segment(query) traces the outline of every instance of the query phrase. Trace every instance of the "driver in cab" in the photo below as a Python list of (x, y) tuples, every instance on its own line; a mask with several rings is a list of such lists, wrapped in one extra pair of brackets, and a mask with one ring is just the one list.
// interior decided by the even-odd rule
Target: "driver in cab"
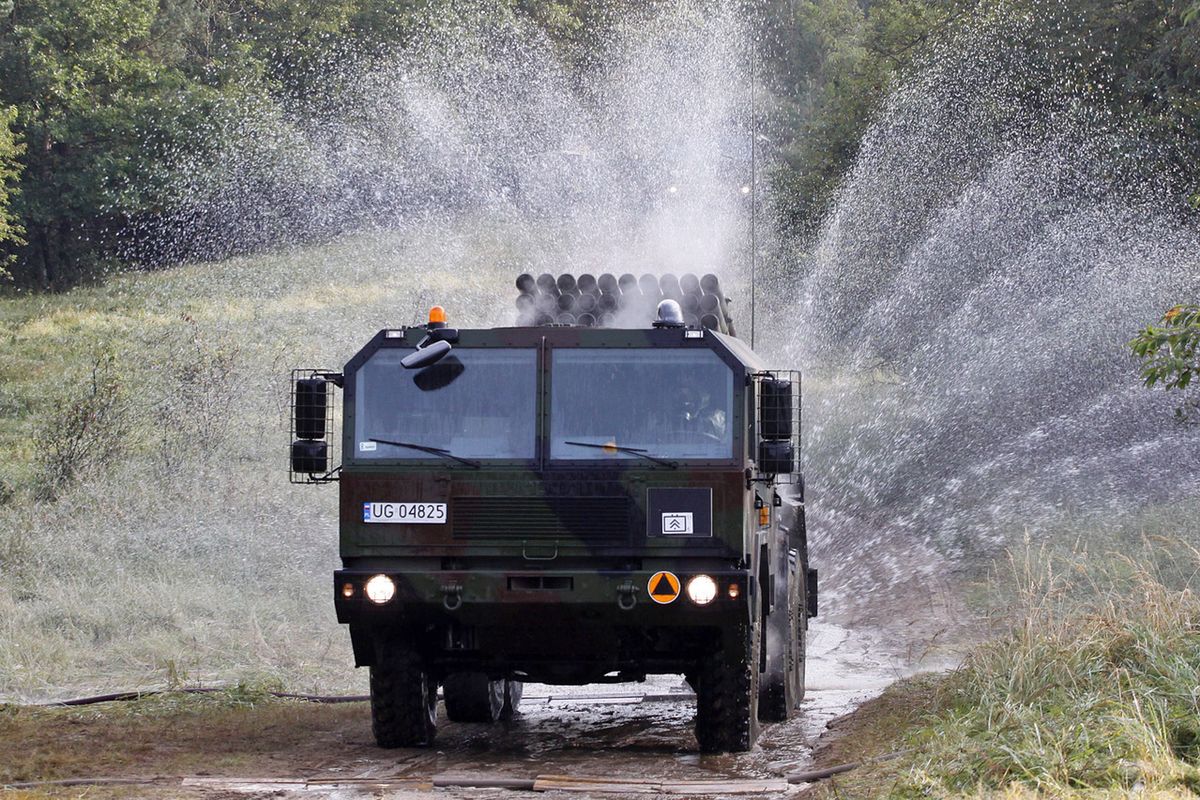
[(700, 435), (711, 440), (724, 441), (728, 424), (724, 408), (715, 407), (711, 392), (697, 380), (686, 380), (680, 391), (681, 397), (679, 420), (682, 432)]

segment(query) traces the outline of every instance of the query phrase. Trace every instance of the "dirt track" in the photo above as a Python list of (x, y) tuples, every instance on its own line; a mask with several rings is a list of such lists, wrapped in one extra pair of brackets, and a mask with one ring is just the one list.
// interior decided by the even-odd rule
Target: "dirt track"
[[(368, 707), (363, 703), (329, 706), (281, 702), (211, 714), (182, 708), (179, 712), (129, 713), (110, 705), (0, 716), (1, 749), (24, 738), (21, 767), (0, 772), (8, 781), (89, 776), (162, 778), (151, 786), (125, 786), (88, 789), (88, 796), (221, 797), (267, 797), (478, 796), (482, 789), (431, 789), (423, 787), (434, 775), (487, 773), (515, 778), (556, 775), (636, 780), (641, 793), (670, 781), (773, 779), (808, 763), (812, 745), (829, 720), (850, 710), (899, 675), (870, 641), (833, 626), (817, 626), (810, 644), (809, 691), (801, 713), (787, 724), (766, 726), (758, 745), (748, 754), (701, 757), (692, 732), (694, 705), (681, 678), (661, 675), (641, 684), (582, 688), (529, 686), (521, 714), (510, 723), (493, 726), (454, 724), (442, 719), (437, 746), (429, 750), (380, 750), (371, 739)], [(56, 796), (78, 796), (80, 788), (58, 788)], [(390, 788), (363, 782), (392, 781)], [(673, 697), (642, 700), (647, 694)]]

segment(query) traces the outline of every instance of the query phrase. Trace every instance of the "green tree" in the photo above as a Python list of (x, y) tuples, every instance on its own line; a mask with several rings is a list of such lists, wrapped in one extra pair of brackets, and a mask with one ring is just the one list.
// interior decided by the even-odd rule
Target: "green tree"
[[(337, 101), (321, 88), (325, 66), (348, 53), (379, 52), (403, 42), (416, 24), (444, 0), (397, 3), (379, 0), (250, 0), (236, 3), (183, 0), (0, 0), (0, 107), (17, 109), (10, 128), (27, 147), (20, 159), (22, 192), (12, 198), (10, 212), (24, 226), (24, 241), (0, 237), (0, 253), (16, 254), (13, 278), (27, 286), (56, 290), (96, 277), (130, 253), (156, 264), (178, 255), (166, 233), (155, 234), (172, 199), (169, 175), (175, 154), (202, 152), (209, 145), (223, 108), (248, 107), (263, 97), (298, 109)], [(129, 239), (148, 238), (147, 246), (130, 247)]]
[(46, 288), (59, 288), (78, 281), (89, 269), (87, 252), (117, 208), (128, 178), (140, 170), (136, 127), (139, 108), (146, 103), (147, 87), (158, 79), (161, 66), (154, 57), (153, 27), (159, 6), (156, 0), (31, 0), (16, 4), (0, 36), (0, 72), (6, 76), (0, 100), (17, 107), (16, 123), (25, 140), (23, 188), (14, 205), (27, 232), (28, 243), (20, 252), (25, 280)]
[[(1176, 194), (1200, 208), (1200, 4), (1193, 0), (1140, 0), (1118, 3), (1072, 0), (1049, 4), (1036, 0), (871, 0), (768, 0), (765, 18), (770, 87), (778, 108), (777, 133), (782, 143), (775, 181), (783, 230), (809, 230), (822, 218), (835, 188), (857, 154), (859, 142), (895, 82), (929, 54), (933, 45), (950, 40), (959, 28), (997, 15), (1036, 20), (1031, 33), (1013, 45), (1058, 68), (1080, 91), (1080, 95), (1138, 130), (1137, 146), (1166, 153)], [(1032, 82), (1026, 94), (1035, 98), (1043, 87)]]
[(819, 221), (839, 181), (856, 156), (860, 140), (897, 77), (905, 72), (935, 37), (949, 33), (967, 15), (972, 4), (953, 0), (880, 0), (867, 4), (852, 0), (802, 0), (772, 7), (767, 17), (769, 50), (766, 58), (778, 115), (775, 126), (781, 139), (780, 160), (773, 178), (784, 230), (805, 232)]
[[(1129, 344), (1132, 350), (1142, 361), (1142, 376), (1146, 387), (1162, 386), (1168, 390), (1186, 391), (1200, 372), (1200, 305), (1178, 305), (1167, 311), (1157, 326), (1149, 325)], [(1180, 418), (1186, 418), (1200, 408), (1200, 400), (1192, 396), (1186, 396), (1177, 413)]]
[(12, 128), (17, 113), (15, 108), (0, 108), (0, 278), (7, 277), (6, 267), (16, 257), (12, 255), (3, 256), (3, 247), (24, 244), (22, 236), (24, 232), (12, 209), (13, 196), (17, 191), (21, 168), (19, 158), (25, 148), (18, 140)]

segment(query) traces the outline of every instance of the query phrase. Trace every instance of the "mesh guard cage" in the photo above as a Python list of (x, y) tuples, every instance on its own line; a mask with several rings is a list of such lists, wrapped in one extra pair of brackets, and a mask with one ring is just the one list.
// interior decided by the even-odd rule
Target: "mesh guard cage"
[[(295, 484), (320, 484), (338, 480), (339, 467), (333, 467), (339, 461), (336, 456), (335, 413), (332, 391), (331, 371), (315, 369), (296, 369), (291, 372), (289, 411), (291, 439), (288, 456), (289, 480)], [(298, 463), (312, 467), (312, 471), (295, 469)]]
[(801, 391), (801, 374), (796, 370), (774, 370), (754, 374), (756, 402), (755, 426), (756, 458), (760, 472), (774, 476), (774, 482), (781, 484), (800, 483)]

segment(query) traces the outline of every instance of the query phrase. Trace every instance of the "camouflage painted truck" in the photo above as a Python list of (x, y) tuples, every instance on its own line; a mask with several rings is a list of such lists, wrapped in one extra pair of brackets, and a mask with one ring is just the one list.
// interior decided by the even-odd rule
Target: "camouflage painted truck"
[[(704, 752), (744, 751), (754, 744), (760, 721), (785, 721), (803, 696), (807, 619), (816, 614), (816, 572), (809, 567), (799, 464), (800, 378), (795, 371), (771, 369), (734, 333), (727, 302), (715, 277), (523, 276), (518, 281), (518, 326), (489, 329), (450, 328), (440, 307), (433, 308), (427, 325), (381, 330), (340, 371), (298, 370), (294, 375), (292, 478), (300, 482), (340, 481), (340, 568), (333, 579), (337, 618), (348, 626), (356, 665), (369, 667), (373, 732), (380, 747), (429, 746), (435, 737), (439, 685), (450, 720), (487, 723), (513, 715), (525, 681), (575, 685), (643, 680), (649, 674), (683, 674), (697, 695), (696, 736)], [(342, 413), (334, 414), (334, 386), (343, 390)]]

